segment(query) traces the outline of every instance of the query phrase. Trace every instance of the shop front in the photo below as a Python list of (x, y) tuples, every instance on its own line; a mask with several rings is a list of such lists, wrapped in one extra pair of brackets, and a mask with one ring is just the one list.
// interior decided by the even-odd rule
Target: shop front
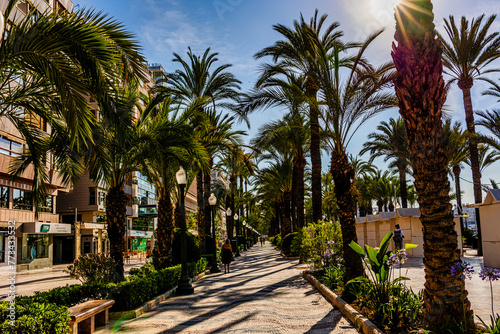
[(22, 232), (20, 236), (18, 234), (17, 243), (17, 272), (21, 271), (45, 268), (53, 266), (53, 243), (54, 237), (65, 236), (71, 236), (71, 224), (48, 223), (38, 222), (29, 222), (27, 223), (23, 223), (21, 228)]

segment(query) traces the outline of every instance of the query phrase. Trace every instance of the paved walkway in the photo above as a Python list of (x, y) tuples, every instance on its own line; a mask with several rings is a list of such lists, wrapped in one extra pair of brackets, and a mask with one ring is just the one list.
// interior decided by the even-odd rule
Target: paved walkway
[[(475, 315), (480, 317), (488, 323), (490, 323), (491, 307), (490, 283), (486, 281), (482, 281), (478, 275), (483, 266), (483, 257), (477, 257), (477, 250), (468, 249), (462, 259), (463, 260), (470, 263), (474, 268), (474, 273), (471, 280), (466, 280), (465, 287), (468, 292), (468, 297)], [(406, 264), (402, 266), (401, 275), (411, 279), (405, 283), (409, 286), (416, 292), (424, 288), (425, 276), (423, 258), (414, 258), (410, 258)], [(500, 281), (493, 281), (494, 312), (500, 314)], [(399, 269), (394, 275), (399, 276)], [(479, 319), (475, 317), (475, 321), (479, 323)]]
[(301, 273), (306, 267), (298, 264), (297, 260), (284, 260), (270, 244), (266, 243), (263, 248), (257, 244), (244, 253), (232, 264), (230, 273), (211, 274), (193, 284), (196, 293), (188, 296), (175, 296), (168, 299), (153, 310), (133, 320), (110, 323), (107, 328), (98, 329), (95, 334), (111, 333), (265, 333), (358, 333), (345, 317), (314, 288), (302, 278)]
[[(81, 284), (80, 280), (70, 278), (68, 274), (64, 273), (63, 270), (67, 268), (68, 264), (61, 264), (59, 265), (55, 265), (50, 268), (46, 268), (16, 273), (16, 295), (33, 295), (35, 291), (45, 291), (62, 286), (76, 284)], [(0, 268), (0, 300), (7, 296), (10, 285), (11, 284), (7, 281), (12, 274), (7, 267)], [(144, 265), (144, 259), (141, 263), (139, 260), (134, 259), (124, 265), (125, 273), (127, 275), (130, 269)]]

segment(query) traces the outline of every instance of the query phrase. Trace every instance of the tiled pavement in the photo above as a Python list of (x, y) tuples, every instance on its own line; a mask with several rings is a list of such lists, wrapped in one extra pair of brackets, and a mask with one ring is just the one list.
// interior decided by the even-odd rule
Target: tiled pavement
[(302, 278), (301, 273), (306, 267), (298, 264), (297, 260), (284, 260), (270, 244), (266, 243), (263, 248), (257, 244), (244, 253), (232, 264), (230, 273), (211, 274), (193, 284), (196, 292), (192, 295), (171, 297), (154, 309), (138, 318), (122, 322), (111, 322), (108, 327), (99, 329), (95, 334), (111, 333), (264, 333), (358, 333), (343, 315), (306, 281)]

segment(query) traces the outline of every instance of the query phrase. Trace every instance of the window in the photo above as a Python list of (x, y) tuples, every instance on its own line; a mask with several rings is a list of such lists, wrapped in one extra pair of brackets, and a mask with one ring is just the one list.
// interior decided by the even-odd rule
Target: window
[(9, 203), (9, 189), (8, 187), (0, 186), (0, 207), (3, 208), (8, 208)]
[(103, 206), (107, 205), (106, 204), (106, 193), (102, 191), (98, 191), (98, 205)]
[(23, 144), (20, 143), (12, 140), (2, 135), (1, 137), (0, 135), (0, 153), (1, 153), (12, 156), (20, 156), (20, 155), (23, 151)]
[(53, 212), (53, 196), (49, 195), (49, 197), (48, 195), (43, 203), (41, 203), (40, 211), (42, 212), (46, 212), (51, 213)]
[(13, 189), (13, 209), (26, 210), (32, 210), (32, 192), (18, 189)]
[(89, 205), (96, 205), (96, 188), (94, 187), (89, 187)]
[(40, 235), (28, 234), (27, 241), (27, 250), (26, 254), (22, 253), (22, 260), (32, 260), (42, 258), (49, 258), (49, 235)]

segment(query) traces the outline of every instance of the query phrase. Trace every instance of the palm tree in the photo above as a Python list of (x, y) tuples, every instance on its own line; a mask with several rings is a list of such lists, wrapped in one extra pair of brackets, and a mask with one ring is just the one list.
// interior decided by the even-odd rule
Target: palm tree
[[(461, 129), (461, 125), (457, 122), (452, 125), (450, 120), (447, 120), (443, 125), (443, 141), (449, 164), (448, 162), (449, 173), (452, 174), (455, 181), (455, 189), (457, 205), (459, 214), (462, 215), (461, 189), (460, 184), (460, 175), (462, 167), (462, 163), (466, 162), (468, 158), (468, 154), (469, 150), (467, 146), (467, 140)], [(460, 218), (462, 235), (465, 228), (463, 217)]]
[(312, 168), (311, 185), (313, 213), (313, 221), (322, 220), (321, 167), (321, 146), (319, 112), (317, 97), (318, 92), (321, 88), (317, 80), (317, 74), (320, 64), (322, 55), (330, 52), (338, 43), (338, 39), (344, 34), (340, 31), (336, 31), (340, 24), (336, 21), (323, 29), (328, 15), (318, 16), (318, 9), (310, 21), (306, 22), (301, 15), (300, 21), (294, 21), (293, 29), (279, 24), (272, 28), (285, 38), (276, 42), (273, 46), (267, 47), (255, 55), (256, 59), (268, 56), (273, 57), (274, 65), (265, 66), (257, 85), (271, 77), (282, 74), (283, 72), (298, 73), (305, 78), (306, 94), (309, 106), (310, 133), (311, 143), (310, 148), (311, 164)]
[(368, 138), (372, 141), (367, 141), (360, 153), (361, 155), (369, 151), (371, 155), (369, 160), (371, 164), (375, 158), (382, 156), (384, 157), (384, 162), (391, 160), (390, 168), (397, 168), (399, 173), (401, 198), (401, 204), (403, 208), (407, 208), (406, 176), (409, 165), (409, 150), (408, 146), (405, 126), (403, 121), (400, 117), (396, 120), (390, 118), (389, 123), (382, 121), (380, 125), (377, 128), (378, 132), (369, 133)]
[(192, 128), (187, 122), (185, 114), (176, 119), (174, 112), (179, 111), (174, 108), (170, 96), (164, 96), (162, 101), (157, 108), (141, 114), (141, 131), (152, 134), (144, 153), (142, 163), (142, 171), (155, 186), (158, 198), (158, 215), (157, 238), (155, 245), (154, 264), (157, 269), (162, 269), (172, 265), (172, 249), (174, 226), (173, 206), (171, 198), (173, 191), (177, 186), (175, 175), (180, 165), (189, 166), (193, 159), (204, 164), (208, 164), (208, 157), (204, 146), (198, 142)]
[[(500, 159), (500, 153), (490, 149), (489, 145), (485, 144), (479, 144), (478, 147), (478, 157), (480, 172), (481, 173), (489, 166), (494, 163)], [(470, 156), (466, 161), (467, 165), (471, 166)]]
[[(326, 127), (326, 135), (331, 151), (331, 165), (330, 172), (333, 176), (342, 232), (344, 261), (350, 265), (346, 267), (346, 281), (361, 276), (364, 272), (360, 257), (350, 246), (351, 241), (357, 241), (355, 225), (356, 205), (352, 192), (355, 175), (355, 171), (349, 160), (346, 150), (351, 139), (362, 124), (371, 117), (377, 113), (395, 106), (395, 100), (394, 95), (380, 90), (391, 81), (391, 64), (386, 64), (377, 69), (370, 65), (364, 58), (364, 52), (369, 45), (382, 31), (370, 36), (363, 44), (349, 44), (341, 47), (337, 45), (331, 54), (325, 54), (322, 62), (323, 66), (317, 78), (319, 83), (321, 99), (325, 105), (324, 116)], [(352, 49), (356, 49), (357, 53), (343, 58), (341, 54)], [(340, 76), (343, 65), (349, 65), (346, 73)]]
[(270, 107), (277, 105), (286, 107), (288, 114), (285, 115), (282, 120), (265, 124), (260, 130), (252, 145), (261, 151), (273, 147), (279, 151), (284, 152), (288, 151), (293, 157), (292, 200), (292, 220), (294, 225), (298, 228), (304, 227), (304, 175), (306, 164), (306, 152), (309, 150), (310, 138), (305, 117), (303, 113), (306, 100), (305, 91), (305, 81), (303, 77), (298, 77), (293, 74), (284, 73), (286, 76), (286, 80), (279, 78), (269, 78), (259, 86), (259, 90), (255, 91), (247, 97), (245, 103), (248, 109), (255, 110), (259, 108)]
[[(108, 226), (108, 235), (110, 243), (110, 254), (115, 261), (118, 279), (123, 279), (123, 250), (124, 245), (123, 238), (125, 232), (126, 214), (126, 207), (129, 199), (124, 191), (125, 182), (129, 179), (132, 172), (139, 170), (144, 151), (143, 146), (147, 146), (151, 138), (151, 134), (144, 130), (141, 123), (145, 120), (141, 118), (136, 119), (132, 118), (132, 112), (137, 106), (139, 100), (137, 83), (132, 82), (125, 87), (117, 88), (114, 96), (110, 96), (109, 103), (100, 105), (100, 112), (101, 116), (94, 131), (94, 144), (86, 153), (85, 161), (88, 167), (89, 177), (97, 183), (102, 182), (108, 190), (106, 201), (106, 218)], [(146, 110), (150, 110), (152, 106), (147, 106)], [(157, 101), (152, 99), (151, 104)]]
[[(445, 19), (445, 28), (450, 42), (448, 43), (443, 36), (438, 35), (442, 43), (443, 51), (443, 64), (447, 70), (446, 73), (452, 77), (449, 83), (456, 81), (463, 94), (466, 124), (469, 134), (474, 135), (475, 131), (474, 116), (474, 112), (472, 104), (471, 92), (470, 92), (475, 80), (481, 80), (493, 83), (484, 74), (500, 71), (500, 68), (491, 68), (491, 63), (500, 57), (500, 33), (496, 32), (489, 34), (488, 32), (497, 15), (490, 16), (483, 25), (484, 14), (475, 19), (472, 19), (469, 27), (469, 21), (463, 16), (458, 29), (453, 16), (449, 16), (449, 21)], [(469, 152), (472, 170), (474, 197), (475, 203), (482, 203), (481, 182), (481, 174), (479, 168), (477, 142), (473, 136), (469, 142)], [(478, 230), (478, 255), (482, 255), (481, 228), (480, 229), (479, 209), (476, 209), (476, 213)]]
[(478, 111), (477, 114), (480, 118), (476, 125), (482, 126), (486, 128), (491, 132), (493, 136), (480, 135), (480, 140), (485, 143), (488, 144), (500, 154), (500, 110), (493, 110), (491, 111)]
[(437, 38), (433, 21), (432, 4), (430, 0), (415, 1), (403, 0), (396, 6), (396, 31), (392, 54), (397, 73), (394, 83), (397, 96), (399, 100), (400, 113), (405, 122), (410, 152), (410, 156), (421, 215), (420, 219), (423, 225), (424, 249), (424, 261), (426, 277), (424, 293), (423, 322), (425, 327), (442, 328), (448, 324), (462, 324), (462, 328), (474, 328), (473, 316), (463, 282), (458, 275), (451, 275), (450, 269), (460, 258), (457, 237), (449, 195), (450, 186), (447, 174), (448, 161), (442, 139), (442, 107), (446, 99), (446, 92), (442, 72), (441, 43)]
[[(54, 156), (54, 169), (60, 172), (65, 183), (75, 183), (84, 169), (75, 151), (78, 147), (91, 145), (92, 129), (95, 120), (85, 96), (90, 96), (96, 100), (106, 99), (113, 81), (125, 77), (144, 76), (144, 58), (140, 53), (132, 34), (125, 30), (122, 24), (104, 14), (88, 10), (65, 13), (54, 12), (40, 14), (34, 9), (21, 18), (12, 19), (20, 0), (9, 0), (6, 4), (4, 15), (6, 23), (4, 32), (0, 37), (0, 117), (14, 125), (26, 142), (27, 150), (17, 160), (11, 171), (17, 175), (30, 166), (34, 167), (33, 193), (36, 212), (38, 212), (38, 204), (44, 201), (47, 193), (46, 184), (50, 182), (47, 154)], [(32, 121), (48, 123), (48, 134)]]
[[(234, 75), (227, 71), (232, 65), (226, 64), (213, 68), (218, 60), (218, 53), (211, 53), (208, 47), (201, 57), (194, 54), (189, 47), (187, 54), (189, 60), (185, 60), (175, 52), (173, 61), (181, 65), (181, 69), (175, 71), (173, 74), (169, 75), (171, 87), (174, 97), (180, 99), (184, 105), (191, 105), (195, 104), (200, 108), (196, 118), (192, 120), (194, 126), (197, 132), (201, 132), (207, 122), (206, 118), (203, 116), (207, 106), (211, 104), (214, 110), (219, 106), (238, 112), (240, 111), (234, 107), (234, 102), (237, 102), (239, 98), (240, 81), (235, 78)], [(198, 170), (197, 179), (197, 196), (198, 212), (199, 236), (203, 250), (204, 248), (204, 236), (210, 225), (210, 221), (208, 199), (210, 195), (210, 169)], [(204, 142), (209, 142), (211, 138), (207, 138)], [(245, 117), (240, 115), (241, 119), (245, 119)], [(204, 134), (211, 134), (205, 131)]]

